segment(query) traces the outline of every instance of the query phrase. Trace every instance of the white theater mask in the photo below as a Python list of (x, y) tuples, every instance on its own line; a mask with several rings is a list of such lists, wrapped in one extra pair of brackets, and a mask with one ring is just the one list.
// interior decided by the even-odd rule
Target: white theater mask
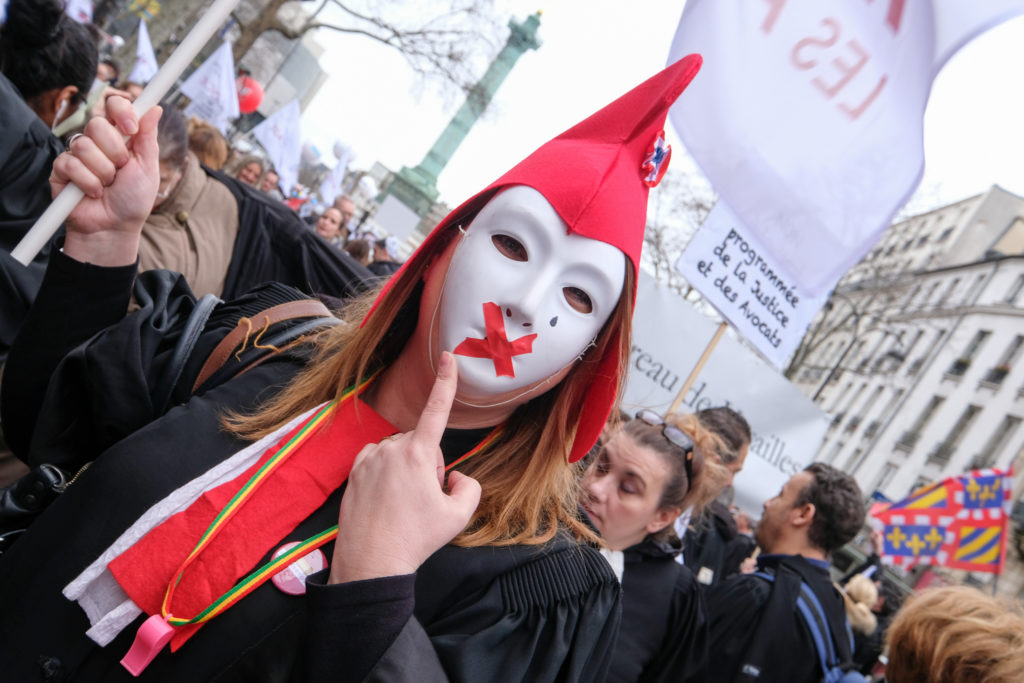
[(617, 305), (624, 284), (625, 258), (620, 250), (604, 242), (568, 233), (566, 224), (543, 195), (530, 187), (516, 186), (503, 191), (488, 202), (465, 231), (453, 255), (442, 290), (437, 323), (440, 349), (452, 351), (459, 360), (459, 394), (470, 399), (481, 399), (530, 388), (567, 368), (590, 346)]

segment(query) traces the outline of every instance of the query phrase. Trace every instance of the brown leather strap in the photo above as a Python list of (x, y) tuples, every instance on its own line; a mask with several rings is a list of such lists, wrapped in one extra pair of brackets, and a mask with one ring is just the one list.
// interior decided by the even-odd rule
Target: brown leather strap
[[(235, 328), (229, 332), (213, 350), (203, 365), (192, 389), (193, 393), (228, 360), (235, 349), (248, 335), (254, 338), (259, 334), (259, 330), (282, 321), (300, 318), (332, 316), (330, 312), (322, 302), (312, 299), (303, 299), (280, 304), (259, 312), (250, 318), (241, 318)], [(251, 326), (245, 325), (244, 320), (251, 321)]]

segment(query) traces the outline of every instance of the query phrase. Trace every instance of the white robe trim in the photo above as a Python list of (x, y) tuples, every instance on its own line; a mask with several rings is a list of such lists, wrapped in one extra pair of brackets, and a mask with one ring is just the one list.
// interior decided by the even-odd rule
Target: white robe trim
[(321, 405), (297, 417), (279, 429), (248, 446), (208, 471), (177, 489), (151, 507), (90, 565), (64, 588), (63, 593), (68, 600), (77, 601), (88, 617), (91, 627), (85, 634), (102, 647), (109, 644), (119, 633), (143, 612), (128, 596), (116, 581), (108, 568), (109, 563), (119, 556), (149, 532), (175, 514), (189, 507), (204, 493), (237, 477), (259, 460), (263, 453), (304, 420), (322, 407)]

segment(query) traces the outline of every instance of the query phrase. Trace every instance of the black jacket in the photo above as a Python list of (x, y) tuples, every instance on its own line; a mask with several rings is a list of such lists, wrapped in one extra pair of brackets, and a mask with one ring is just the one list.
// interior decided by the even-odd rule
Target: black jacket
[(60, 143), (38, 116), (27, 106), (17, 88), (0, 73), (0, 365), (4, 359), (40, 285), (49, 251), (48, 246), (27, 268), (10, 257), (10, 252), (49, 205), (51, 193), (48, 181), (54, 159), (62, 150)]
[[(19, 436), (33, 462), (43, 442), (50, 454), (77, 462), (76, 441), (87, 458), (100, 449), (93, 463), (0, 560), (0, 671), (12, 680), (132, 681), (119, 663), (143, 616), (102, 649), (84, 635), (88, 624), (82, 609), (62, 596), (61, 590), (156, 501), (246, 445), (219, 427), (223, 410), (246, 410), (284, 385), (303, 366), (304, 354), (281, 354), (159, 416), (150, 415), (149, 396), (162, 368), (150, 358), (166, 344), (169, 319), (183, 310), (186, 301), (169, 290), (121, 321), (134, 268), (104, 269), (77, 263), (57, 253), (15, 350), (19, 371), (4, 378), (5, 420), (16, 414), (34, 424), (44, 390), (47, 367), (59, 362), (62, 347), (113, 321), (114, 327), (87, 342), (57, 371), (60, 394), (52, 427), (69, 435)], [(601, 680), (607, 668), (618, 623), (620, 587), (598, 552), (560, 537), (543, 547), (441, 548), (415, 574), (333, 586), (313, 585), (305, 597), (286, 596), (268, 582), (203, 628), (177, 653), (162, 652), (145, 671), (141, 680), (283, 681)], [(306, 538), (336, 523), (343, 488), (279, 542)], [(448, 430), (440, 446), (448, 459), (457, 457), (482, 439), (482, 432)], [(74, 311), (79, 300), (94, 302), (89, 314)], [(93, 379), (112, 371), (115, 377), (100, 383)]]
[(207, 173), (226, 186), (238, 202), (239, 228), (227, 273), (222, 299), (235, 299), (261, 283), (275, 281), (292, 286), (309, 294), (325, 294), (342, 300), (364, 292), (377, 277), (346, 254), (330, 245), (311, 229), (286, 205), (225, 174), (206, 169)]
[(608, 677), (608, 682), (704, 681), (704, 668), (707, 656), (708, 622), (703, 597), (690, 570), (674, 561), (680, 545), (646, 540), (624, 551), (622, 624)]
[(705, 589), (718, 585), (727, 578), (737, 573), (744, 559), (750, 556), (756, 546), (756, 542), (750, 537), (739, 533), (732, 515), (727, 506), (715, 500), (706, 509), (700, 520), (694, 525), (687, 529), (684, 542), (685, 562)]
[[(796, 593), (792, 597), (792, 604), (772, 612), (768, 609), (773, 588), (782, 584), (777, 580), (772, 584), (758, 576), (741, 574), (733, 577), (711, 591), (708, 598), (711, 639), (710, 645), (709, 682), (728, 683), (737, 679), (741, 665), (750, 658), (751, 649), (761, 647), (767, 654), (759, 681), (763, 683), (813, 682), (822, 680), (823, 676), (811, 635), (795, 607)], [(799, 556), (783, 555), (763, 555), (758, 558), (758, 570), (778, 575), (782, 571), (793, 573), (806, 582), (822, 604), (842, 662), (849, 661), (851, 656), (847, 633), (845, 608), (841, 596), (831, 581), (828, 570)]]

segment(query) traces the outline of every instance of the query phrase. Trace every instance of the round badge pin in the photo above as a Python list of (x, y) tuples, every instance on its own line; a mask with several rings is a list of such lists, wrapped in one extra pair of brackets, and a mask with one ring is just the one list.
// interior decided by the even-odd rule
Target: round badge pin
[[(288, 565), (272, 577), (272, 583), (280, 590), (289, 595), (297, 596), (306, 594), (306, 577), (324, 569), (328, 566), (325, 554), (318, 548)], [(300, 543), (292, 542), (282, 546), (274, 552), (273, 558), (278, 558)]]

